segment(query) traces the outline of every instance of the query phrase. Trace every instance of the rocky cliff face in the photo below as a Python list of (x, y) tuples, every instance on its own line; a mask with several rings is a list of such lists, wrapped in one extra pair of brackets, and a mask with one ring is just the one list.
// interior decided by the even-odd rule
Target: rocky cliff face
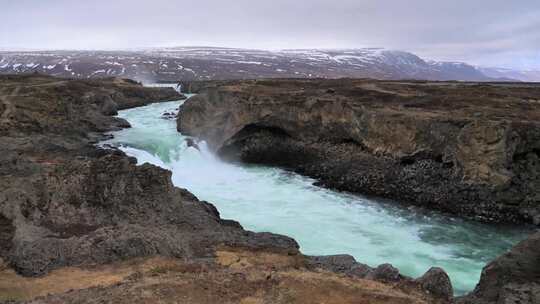
[[(217, 245), (276, 248), (297, 253), (297, 245), (293, 240), (286, 237), (246, 232), (235, 222), (222, 220), (213, 205), (199, 201), (187, 191), (175, 188), (170, 181), (170, 173), (150, 165), (135, 166), (136, 161), (119, 152), (102, 150), (91, 145), (102, 136), (101, 132), (127, 126), (127, 122), (103, 114), (103, 106), (107, 104), (120, 108), (146, 104), (158, 100), (178, 99), (182, 97), (171, 89), (149, 89), (133, 83), (120, 80), (100, 81), (70, 81), (44, 77), (3, 77), (1, 102), (4, 106), (1, 128), (2, 144), (0, 158), (2, 169), (0, 180), (0, 221), (2, 244), (1, 257), (19, 273), (27, 276), (42, 275), (61, 266), (100, 264), (135, 257), (157, 255), (188, 258), (210, 256)], [(111, 112), (107, 105), (106, 114)]]
[(540, 224), (540, 199), (538, 192), (540, 185), (540, 123), (540, 86), (527, 84), (488, 84), (444, 82), (391, 82), (364, 80), (269, 80), (261, 81), (201, 82), (187, 83), (183, 87), (201, 93), (186, 102), (179, 113), (178, 131), (204, 139), (225, 158), (249, 162), (283, 166), (318, 179), (321, 185), (338, 189), (391, 198), (485, 221), (529, 223)]

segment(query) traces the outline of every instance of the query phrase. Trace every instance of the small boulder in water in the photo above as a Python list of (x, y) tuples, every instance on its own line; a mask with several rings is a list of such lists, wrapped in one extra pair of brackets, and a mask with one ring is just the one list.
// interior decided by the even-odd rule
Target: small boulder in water
[(122, 128), (131, 128), (131, 124), (126, 120), (125, 119), (116, 117), (115, 119), (116, 125), (117, 127)]
[(162, 114), (161, 118), (164, 119), (168, 120), (172, 120), (176, 118), (176, 114), (173, 112), (166, 112)]
[(195, 141), (194, 139), (190, 138), (186, 138), (186, 142), (188, 147), (192, 147), (200, 151), (200, 149), (198, 145)]

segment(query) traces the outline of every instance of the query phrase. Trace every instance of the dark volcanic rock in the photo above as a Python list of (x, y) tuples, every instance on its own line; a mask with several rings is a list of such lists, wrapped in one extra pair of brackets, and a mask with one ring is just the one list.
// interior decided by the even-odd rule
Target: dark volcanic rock
[(2, 256), (6, 256), (9, 252), (12, 246), (11, 240), (13, 239), (15, 231), (15, 229), (13, 225), (13, 221), (0, 214), (0, 255)]
[(318, 179), (319, 185), (342, 190), (390, 198), (484, 221), (497, 222), (540, 223), (540, 160), (540, 103), (528, 101), (540, 98), (540, 85), (524, 84), (488, 84), (445, 82), (401, 82), (341, 79), (337, 80), (269, 80), (194, 82), (185, 86), (200, 94), (189, 99), (181, 108), (178, 118), (178, 130), (185, 134), (203, 139), (225, 159), (281, 166)]
[(424, 275), (416, 280), (424, 290), (426, 290), (438, 297), (450, 300), (453, 296), (453, 288), (450, 279), (446, 273), (443, 269), (437, 267), (433, 267), (427, 271)]
[(101, 106), (101, 110), (100, 108), (102, 114), (110, 116), (119, 114), (118, 113), (118, 105), (110, 97), (106, 99)]
[[(36, 190), (24, 189), (24, 200), (20, 206), (20, 213), (11, 215), (21, 222), (16, 226), (18, 232), (27, 231), (12, 239), (13, 247), (6, 259), (23, 275), (37, 275), (60, 266), (110, 262), (132, 257), (161, 255), (186, 258), (212, 256), (216, 245), (264, 247), (281, 247), (286, 250), (296, 251), (296, 242), (284, 237), (275, 237), (276, 243), (268, 236), (249, 233), (237, 226), (222, 222), (217, 213), (185, 190), (175, 188), (170, 181), (170, 173), (148, 164), (137, 167), (131, 159), (117, 155), (107, 155), (94, 159), (73, 160), (68, 164), (57, 165), (54, 170), (36, 180), (24, 179)], [(14, 202), (12, 195), (7, 200)]]
[(355, 258), (349, 255), (344, 254), (342, 255), (320, 256), (312, 256), (308, 257), (307, 261), (308, 267), (311, 267), (315, 269), (319, 268), (333, 272), (342, 273), (359, 277), (364, 278), (373, 271), (373, 268), (361, 263), (358, 263)]
[(394, 267), (390, 264), (382, 264), (375, 268), (370, 267), (364, 264), (357, 262), (351, 255), (333, 255), (329, 256), (314, 256), (308, 257), (307, 266), (315, 269), (319, 268), (333, 272), (341, 273), (357, 277), (386, 282), (396, 282), (407, 278), (399, 274), (399, 270)]
[(186, 138), (186, 143), (188, 147), (192, 147), (198, 150), (200, 150), (199, 146), (198, 145), (194, 139), (190, 138)]
[(163, 113), (161, 117), (166, 120), (172, 120), (176, 119), (176, 113), (170, 112), (167, 112)]
[(369, 266), (358, 262), (350, 255), (332, 255), (330, 256), (311, 256), (307, 257), (307, 267), (313, 269), (321, 269), (333, 272), (345, 274), (349, 276), (389, 283), (397, 283), (403, 286), (416, 286), (429, 293), (434, 297), (446, 301), (450, 301), (453, 296), (453, 288), (449, 277), (441, 268), (432, 268), (422, 276), (414, 280), (406, 276), (400, 275), (399, 270), (394, 267), (390, 264), (382, 264), (375, 268)]
[(518, 304), (533, 304), (540, 303), (540, 233), (536, 233), (526, 240), (515, 246), (512, 250), (496, 259), (487, 265), (483, 270), (480, 281), (472, 293), (457, 300), (457, 304), (486, 304), (491, 303)]
[(368, 273), (367, 278), (386, 282), (392, 282), (399, 281), (401, 277), (398, 269), (394, 267), (390, 264), (382, 264), (377, 267), (369, 274)]
[(0, 175), (0, 257), (20, 273), (27, 276), (43, 275), (53, 269), (65, 266), (102, 264), (135, 257), (158, 255), (182, 258), (203, 258), (213, 256), (217, 246), (226, 246), (273, 250), (294, 253), (298, 253), (298, 245), (291, 238), (264, 233), (254, 233), (243, 230), (238, 223), (221, 219), (216, 209), (209, 203), (201, 202), (186, 190), (175, 188), (171, 182), (170, 172), (151, 165), (136, 166), (136, 161), (119, 151), (96, 148), (93, 143), (103, 137), (102, 132), (129, 126), (127, 121), (104, 115), (113, 114), (116, 110), (157, 101), (182, 98), (174, 90), (143, 87), (132, 82), (115, 79), (99, 81), (77, 81), (38, 76), (1, 76), (0, 81)]

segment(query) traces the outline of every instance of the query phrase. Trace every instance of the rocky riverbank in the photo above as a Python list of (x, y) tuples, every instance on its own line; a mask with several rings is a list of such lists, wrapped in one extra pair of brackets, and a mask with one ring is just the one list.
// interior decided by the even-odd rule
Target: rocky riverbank
[[(178, 115), (178, 131), (204, 140), (224, 158), (235, 161), (282, 166), (317, 179), (320, 185), (337, 189), (381, 196), (483, 221), (540, 224), (539, 174), (540, 170), (540, 84), (504, 84), (440, 82), (396, 82), (342, 79), (338, 80), (292, 80), (203, 82), (185, 83), (182, 87), (199, 94), (186, 102)], [(537, 233), (485, 267), (480, 282), (471, 294), (454, 300), (458, 303), (540, 303), (540, 247)], [(326, 267), (346, 273), (362, 273), (362, 267), (348, 264), (346, 258), (326, 258)], [(432, 294), (445, 294), (446, 287), (437, 278), (421, 285), (434, 287)], [(433, 268), (423, 277), (428, 278), (441, 272)]]
[[(540, 128), (540, 84), (503, 84), (440, 82), (393, 82), (342, 79), (338, 80), (288, 80), (203, 82), (185, 83), (183, 87), (197, 94), (185, 103), (178, 116), (178, 131), (204, 140), (224, 158), (235, 161), (282, 166), (317, 179), (321, 185), (338, 189), (382, 196), (484, 221), (540, 224), (539, 174)], [(458, 303), (540, 303), (540, 249), (538, 232), (485, 267), (480, 282), (471, 294), (454, 300)], [(324, 261), (324, 268), (348, 274), (366, 273), (361, 264), (350, 262), (348, 257), (313, 258), (312, 263)], [(424, 275), (422, 286), (431, 289), (432, 294), (448, 294), (449, 289), (441, 270), (434, 268)], [(392, 277), (391, 268), (383, 265), (377, 269), (386, 269), (384, 278)]]
[(200, 93), (186, 102), (179, 113), (178, 131), (207, 141), (223, 158), (285, 167), (317, 179), (320, 185), (341, 190), (388, 198), (487, 222), (540, 223), (540, 153), (540, 85), (513, 83), (403, 82), (341, 79), (337, 80), (280, 80), (197, 82), (183, 84), (183, 88)]
[(403, 276), (389, 264), (372, 269), (347, 256), (323, 257), (306, 257), (299, 252), (297, 243), (289, 237), (267, 233), (255, 233), (244, 230), (236, 221), (222, 219), (214, 206), (198, 199), (189, 192), (172, 186), (170, 172), (148, 164), (137, 167), (136, 160), (119, 151), (99, 149), (95, 144), (106, 136), (105, 132), (130, 126), (128, 122), (111, 116), (118, 110), (161, 100), (175, 100), (184, 98), (172, 89), (143, 87), (131, 81), (119, 79), (93, 80), (71, 80), (34, 75), (24, 76), (0, 76), (0, 232), (0, 301), (30, 301), (36, 303), (96, 302), (137, 303), (159, 302), (182, 303), (447, 303), (452, 295), (451, 285), (445, 272), (433, 270), (417, 281)]

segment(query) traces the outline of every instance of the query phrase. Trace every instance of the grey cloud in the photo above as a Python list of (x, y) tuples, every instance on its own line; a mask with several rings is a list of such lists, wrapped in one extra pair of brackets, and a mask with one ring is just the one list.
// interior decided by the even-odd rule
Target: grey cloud
[(413, 51), (427, 58), (450, 60), (461, 60), (484, 65), (503, 65), (524, 68), (540, 68), (540, 0), (470, 0), (466, 1), (402, 0), (277, 0), (271, 1), (239, 0), (233, 1), (211, 0), (187, 1), (161, 0), (146, 1), (108, 0), (81, 1), (67, 0), (0, 0), (2, 23), (0, 30), (0, 47), (49, 48), (121, 48), (184, 45), (210, 45), (269, 49), (318, 47), (327, 48), (380, 47)]

